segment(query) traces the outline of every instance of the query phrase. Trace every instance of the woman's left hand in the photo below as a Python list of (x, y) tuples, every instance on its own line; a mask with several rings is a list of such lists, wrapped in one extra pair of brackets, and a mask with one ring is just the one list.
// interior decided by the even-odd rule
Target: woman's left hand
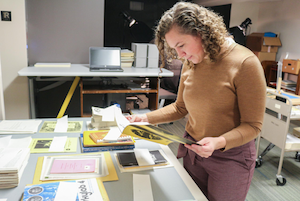
[(197, 142), (200, 145), (193, 144), (191, 145), (185, 144), (185, 148), (186, 147), (191, 150), (198, 154), (200, 156), (206, 158), (210, 157), (214, 151), (215, 150), (220, 149), (225, 147), (226, 143), (226, 141), (224, 137), (220, 136), (221, 137), (207, 137)]

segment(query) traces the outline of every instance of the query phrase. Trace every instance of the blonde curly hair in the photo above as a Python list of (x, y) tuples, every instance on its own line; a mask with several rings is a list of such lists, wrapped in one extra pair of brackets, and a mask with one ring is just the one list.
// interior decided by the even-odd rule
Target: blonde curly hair
[[(179, 27), (181, 33), (201, 37), (202, 41), (202, 45), (204, 50), (205, 55), (213, 62), (217, 61), (217, 59), (221, 49), (221, 45), (225, 42), (225, 38), (229, 35), (225, 25), (222, 17), (211, 11), (199, 5), (193, 3), (185, 2), (178, 2), (170, 9), (163, 14), (155, 31), (155, 43), (159, 50), (162, 62), (161, 67), (165, 67), (165, 61), (169, 62), (173, 59), (177, 59), (177, 54), (175, 49), (169, 47), (165, 39), (165, 35), (169, 32), (174, 25)], [(188, 66), (192, 67), (195, 65), (191, 62), (187, 61), (188, 62)]]

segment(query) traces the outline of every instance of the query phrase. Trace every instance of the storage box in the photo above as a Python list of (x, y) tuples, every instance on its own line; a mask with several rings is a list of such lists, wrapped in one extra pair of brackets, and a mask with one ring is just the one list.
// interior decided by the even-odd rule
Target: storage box
[(147, 57), (148, 46), (147, 43), (132, 43), (131, 45), (131, 49), (134, 53), (135, 58), (136, 57), (140, 57), (145, 58)]
[(278, 47), (281, 46), (281, 42), (279, 38), (280, 37), (264, 37), (264, 33), (253, 33), (247, 36), (246, 45), (250, 50), (258, 52), (262, 52), (275, 53), (278, 51)]
[(145, 57), (135, 57), (134, 60), (133, 67), (139, 67), (146, 68), (147, 66), (147, 58)]
[(156, 58), (147, 58), (147, 67), (152, 68), (158, 68), (159, 66), (159, 58), (158, 57)]
[(299, 73), (300, 65), (300, 60), (298, 59), (299, 60), (284, 59), (283, 61), (282, 72), (290, 73), (293, 74), (297, 74)]
[(148, 50), (147, 57), (150, 58), (158, 58), (159, 56), (159, 52), (157, 46), (154, 44), (148, 44)]
[(260, 61), (261, 62), (266, 60), (271, 61), (275, 61), (276, 59), (276, 53), (261, 52), (257, 52), (253, 51), (253, 53), (257, 56)]

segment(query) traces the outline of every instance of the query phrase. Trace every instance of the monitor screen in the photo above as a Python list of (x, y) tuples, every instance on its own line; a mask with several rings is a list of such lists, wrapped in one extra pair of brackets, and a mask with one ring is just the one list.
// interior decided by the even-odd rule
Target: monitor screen
[(91, 47), (90, 50), (90, 67), (104, 68), (115, 67), (120, 67), (121, 65), (121, 48), (113, 47)]

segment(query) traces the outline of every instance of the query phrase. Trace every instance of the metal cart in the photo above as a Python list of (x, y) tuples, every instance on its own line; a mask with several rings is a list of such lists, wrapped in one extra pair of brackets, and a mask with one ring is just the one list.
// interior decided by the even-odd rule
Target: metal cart
[[(290, 122), (290, 118), (292, 106), (292, 102), (290, 98), (274, 92), (268, 92), (266, 100), (266, 108), (265, 112), (263, 125), (262, 130), (260, 134), (257, 139), (257, 152), (256, 167), (260, 167), (262, 164), (262, 157), (275, 146), (279, 147), (281, 149), (281, 153), (279, 162), (278, 171), (276, 175), (276, 183), (278, 186), (282, 186), (286, 184), (286, 180), (281, 174), (283, 162), (284, 153), (292, 151), (300, 151), (300, 139), (288, 133)], [(261, 138), (263, 138), (270, 142), (266, 149), (259, 155), (259, 151), (260, 141)]]

